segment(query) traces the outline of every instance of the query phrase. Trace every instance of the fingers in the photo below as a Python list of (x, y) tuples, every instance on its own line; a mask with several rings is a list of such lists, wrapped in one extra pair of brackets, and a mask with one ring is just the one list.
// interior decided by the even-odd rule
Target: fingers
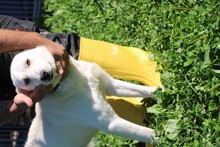
[(62, 78), (63, 79), (66, 75), (68, 73), (69, 61), (69, 56), (67, 52), (65, 51), (63, 56), (60, 58), (56, 60), (55, 61), (57, 72)]
[(64, 72), (64, 69), (63, 69), (65, 65), (62, 65), (65, 63), (60, 63), (64, 61), (57, 61), (55, 62), (56, 66), (56, 70), (58, 74), (62, 76)]
[(64, 50), (64, 54), (61, 60), (60, 59), (60, 63), (61, 67), (59, 67), (59, 72), (58, 73), (63, 77), (61, 78), (65, 77), (68, 71), (69, 63), (69, 56), (67, 52), (65, 51)]
[(68, 71), (69, 63), (69, 56), (67, 52), (64, 47), (60, 44), (55, 42), (53, 42), (49, 45), (47, 45), (48, 50), (51, 52), (54, 57), (56, 63), (57, 73), (62, 76), (62, 78), (65, 76)]
[(65, 48), (60, 44), (52, 41), (46, 38), (42, 37), (41, 39), (43, 40), (43, 44), (40, 44), (46, 46), (47, 48), (51, 53), (54, 57), (55, 61), (56, 61), (57, 73), (62, 76), (62, 78), (65, 76), (68, 70), (69, 64), (69, 56)]

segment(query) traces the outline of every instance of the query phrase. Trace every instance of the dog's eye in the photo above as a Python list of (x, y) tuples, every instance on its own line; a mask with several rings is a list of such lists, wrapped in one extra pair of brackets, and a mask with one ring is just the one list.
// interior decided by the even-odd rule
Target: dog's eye
[(27, 58), (26, 63), (29, 67), (30, 63), (30, 60), (28, 59)]

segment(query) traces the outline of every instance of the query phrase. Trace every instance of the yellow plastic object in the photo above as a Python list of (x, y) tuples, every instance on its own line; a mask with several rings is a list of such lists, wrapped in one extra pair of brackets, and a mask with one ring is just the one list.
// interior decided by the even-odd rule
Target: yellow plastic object
[(142, 126), (146, 125), (143, 123), (145, 115), (145, 111), (144, 107), (143, 107), (141, 102), (142, 98), (127, 98), (111, 96), (107, 96), (109, 97), (106, 97), (108, 102), (109, 102), (114, 109), (117, 114), (123, 118), (130, 121), (140, 125), (144, 125)]
[(154, 61), (150, 61), (149, 57), (149, 53), (145, 51), (138, 48), (121, 46), (114, 44), (106, 42), (89, 39), (83, 38), (81, 36), (80, 43), (80, 51), (79, 60), (84, 60), (97, 63), (98, 64), (103, 68), (111, 75), (116, 78), (137, 81), (150, 86), (161, 85), (159, 73), (155, 72), (156, 67), (156, 63)]
[[(160, 74), (156, 72), (156, 63), (150, 60), (149, 57), (150, 53), (144, 51), (138, 48), (122, 46), (102, 41), (94, 40), (81, 37), (80, 42), (80, 51), (79, 60), (83, 60), (97, 63), (112, 76), (116, 78), (128, 80), (133, 80), (144, 84), (150, 86), (161, 86), (160, 78)], [(143, 125), (144, 115), (144, 109), (141, 102), (142, 98), (133, 98), (111, 97), (107, 97), (108, 102), (110, 103), (116, 112), (122, 117), (128, 120), (138, 124)]]

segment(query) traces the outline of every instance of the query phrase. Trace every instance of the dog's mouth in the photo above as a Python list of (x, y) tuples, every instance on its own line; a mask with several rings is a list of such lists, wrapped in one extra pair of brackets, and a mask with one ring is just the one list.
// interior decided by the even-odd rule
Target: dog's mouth
[(27, 90), (29, 91), (22, 89), (19, 88), (16, 90), (20, 93), (27, 95), (31, 94), (34, 90)]

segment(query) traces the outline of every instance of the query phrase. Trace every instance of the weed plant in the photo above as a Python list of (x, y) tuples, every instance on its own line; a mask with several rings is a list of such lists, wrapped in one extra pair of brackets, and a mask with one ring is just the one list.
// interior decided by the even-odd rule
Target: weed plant
[[(149, 99), (145, 99), (143, 102), (146, 107), (146, 115), (152, 115), (151, 120), (146, 120), (146, 124), (155, 129), (158, 136), (160, 138), (158, 146), (166, 146), (205, 147), (220, 146), (220, 117), (219, 113), (220, 107), (220, 19), (220, 0), (214, 0), (147, 0), (129, 1), (123, 0), (119, 1), (115, 0), (106, 0), (102, 1), (96, 0), (45, 0), (45, 11), (44, 15), (45, 21), (45, 25), (51, 32), (75, 32), (81, 36), (93, 39), (106, 41), (122, 45), (138, 47), (148, 51), (157, 52), (154, 60), (157, 61), (162, 82), (164, 87), (164, 91), (159, 90), (155, 93), (157, 98), (149, 103)], [(101, 136), (98, 142), (99, 146), (112, 146)], [(128, 141), (129, 145), (134, 145), (135, 143)], [(128, 144), (126, 139), (124, 144)], [(117, 143), (121, 146), (123, 144)]]

